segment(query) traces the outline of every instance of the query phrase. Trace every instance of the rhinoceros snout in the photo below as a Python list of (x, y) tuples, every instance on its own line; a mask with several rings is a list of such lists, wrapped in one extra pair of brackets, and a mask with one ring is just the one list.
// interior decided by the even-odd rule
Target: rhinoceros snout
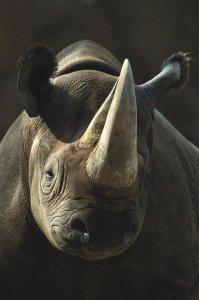
[(119, 249), (121, 252), (130, 246), (135, 239), (137, 235), (138, 229), (138, 224), (135, 220), (135, 216), (127, 212), (118, 219), (108, 214), (106, 217), (99, 214), (78, 214), (74, 216), (70, 222), (70, 229), (69, 240), (73, 243), (77, 243), (78, 247), (82, 244), (82, 249), (90, 251), (94, 250), (95, 254), (97, 252), (102, 254), (105, 253), (110, 257), (109, 253), (113, 253)]

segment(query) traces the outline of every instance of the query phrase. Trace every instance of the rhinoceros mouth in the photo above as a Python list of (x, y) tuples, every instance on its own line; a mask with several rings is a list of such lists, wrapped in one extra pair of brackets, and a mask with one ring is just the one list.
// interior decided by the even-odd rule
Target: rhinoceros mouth
[(58, 72), (57, 70), (56, 76), (60, 76), (66, 74), (67, 74), (78, 71), (85, 70), (91, 70), (98, 71), (114, 76), (119, 76), (119, 72), (110, 64), (100, 59), (88, 57), (89, 58), (85, 57), (84, 58), (80, 58), (70, 61), (67, 65), (61, 66), (60, 66)]
[(140, 226), (137, 224), (133, 224), (127, 235), (124, 234), (123, 238), (117, 241), (116, 237), (118, 237), (118, 231), (117, 231), (111, 235), (109, 241), (104, 243), (93, 243), (86, 239), (83, 240), (75, 236), (74, 232), (68, 229), (60, 224), (59, 226), (52, 226), (51, 231), (53, 238), (53, 245), (59, 250), (64, 253), (83, 258), (89, 260), (100, 260), (108, 258), (122, 254), (125, 251), (134, 243), (138, 236), (140, 231)]
[(82, 245), (82, 243), (74, 242), (67, 243), (62, 237), (54, 235), (55, 242), (54, 246), (60, 251), (66, 254), (70, 254), (71, 255), (80, 257), (84, 259), (92, 261), (103, 260), (112, 257), (120, 255), (123, 253), (133, 244), (134, 240), (133, 240), (124, 246), (122, 246), (115, 248), (108, 248), (105, 250), (99, 250), (99, 249), (89, 245)]

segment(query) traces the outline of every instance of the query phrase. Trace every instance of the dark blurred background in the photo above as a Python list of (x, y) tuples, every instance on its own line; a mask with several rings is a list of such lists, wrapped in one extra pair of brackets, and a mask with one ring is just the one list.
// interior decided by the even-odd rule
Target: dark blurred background
[(181, 93), (168, 96), (158, 101), (157, 106), (178, 129), (195, 144), (199, 145), (199, 102), (198, 98), (199, 90), (198, 83), (199, 65), (198, 61), (199, 55), (199, 2), (195, 0), (164, 0), (160, 1), (132, 0), (38, 0), (31, 1), (24, 0), (0, 0), (0, 39), (1, 43), (0, 54), (0, 139), (4, 134), (10, 125), (22, 109), (16, 94), (16, 60), (28, 47), (37, 42), (47, 44), (53, 48), (56, 53), (71, 43), (83, 39), (91, 39), (101, 44), (108, 49), (121, 61), (127, 57), (131, 63), (136, 83), (140, 84), (154, 76), (159, 72), (162, 61), (176, 51), (192, 52), (193, 61), (191, 69), (190, 81), (188, 85)]

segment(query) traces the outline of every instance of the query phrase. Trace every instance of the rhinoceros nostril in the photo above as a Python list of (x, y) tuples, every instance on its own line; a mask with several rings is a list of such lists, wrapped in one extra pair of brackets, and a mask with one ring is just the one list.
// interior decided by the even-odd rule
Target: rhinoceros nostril
[(124, 238), (124, 243), (127, 244), (129, 243), (136, 234), (138, 229), (137, 224), (132, 224), (132, 226), (131, 224), (126, 232), (126, 234)]
[(85, 224), (82, 220), (78, 219), (74, 219), (71, 223), (70, 226), (72, 231), (72, 235), (74, 240), (83, 242), (83, 243), (87, 241), (89, 238), (89, 234), (87, 228)]
[(85, 224), (82, 220), (76, 219), (72, 221), (71, 224), (71, 228), (72, 230), (76, 230), (79, 231), (83, 233), (87, 232), (87, 229)]

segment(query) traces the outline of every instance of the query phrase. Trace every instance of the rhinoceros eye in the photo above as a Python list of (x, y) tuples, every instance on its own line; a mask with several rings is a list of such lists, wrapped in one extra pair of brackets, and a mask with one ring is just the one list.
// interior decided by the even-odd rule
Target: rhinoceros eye
[(56, 183), (58, 170), (59, 166), (58, 160), (55, 159), (44, 168), (41, 180), (41, 188), (44, 194), (50, 194), (51, 192), (54, 188)]
[(53, 179), (54, 178), (54, 174), (52, 170), (50, 169), (49, 169), (45, 171), (46, 180), (50, 180), (49, 181)]

